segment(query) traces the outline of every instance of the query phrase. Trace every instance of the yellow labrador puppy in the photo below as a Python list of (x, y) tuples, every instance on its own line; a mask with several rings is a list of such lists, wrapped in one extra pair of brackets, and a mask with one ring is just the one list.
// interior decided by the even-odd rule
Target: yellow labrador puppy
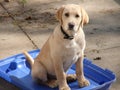
[[(85, 44), (86, 46), (85, 40), (85, 36), (83, 30), (83, 25), (88, 23), (89, 22), (89, 18), (85, 10), (78, 5), (73, 4), (70, 4), (62, 6), (58, 11), (57, 10), (56, 16), (60, 23), (57, 25), (54, 31), (42, 48), (40, 53), (39, 54), (35, 59), (35, 62), (32, 58), (27, 52), (23, 52), (26, 56), (31, 65), (32, 69), (32, 75), (34, 79), (38, 79), (43, 82), (47, 85), (51, 87), (55, 87), (57, 84), (57, 82), (59, 86), (59, 90), (70, 90), (70, 89), (67, 83), (67, 79), (70, 80), (74, 80), (77, 78), (80, 87), (88, 86), (89, 85), (89, 81), (85, 78), (83, 70), (83, 63)], [(76, 74), (72, 75), (66, 75), (66, 71), (70, 68), (72, 64), (76, 63)]]

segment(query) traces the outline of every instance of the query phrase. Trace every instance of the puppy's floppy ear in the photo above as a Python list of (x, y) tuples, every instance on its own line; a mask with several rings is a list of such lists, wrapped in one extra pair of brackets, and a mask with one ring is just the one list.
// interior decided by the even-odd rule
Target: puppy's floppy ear
[(59, 20), (61, 24), (62, 22), (62, 14), (65, 6), (64, 5), (60, 8), (59, 8), (56, 14), (57, 21), (58, 20)]
[(89, 21), (89, 17), (86, 11), (81, 7), (81, 15), (82, 19), (81, 24), (83, 29), (83, 25), (87, 24)]

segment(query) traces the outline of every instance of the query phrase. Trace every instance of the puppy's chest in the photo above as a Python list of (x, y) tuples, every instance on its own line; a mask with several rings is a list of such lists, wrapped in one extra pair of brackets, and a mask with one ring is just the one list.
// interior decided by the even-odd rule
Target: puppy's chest
[(81, 48), (80, 49), (80, 45), (76, 42), (71, 42), (66, 44), (64, 49), (66, 50), (65, 53), (67, 55), (69, 55), (72, 56), (70, 55), (74, 56), (74, 55), (79, 53)]
[(65, 46), (64, 51), (63, 55), (64, 53), (63, 58), (63, 62), (64, 70), (66, 71), (71, 65), (77, 61), (80, 56), (81, 52), (81, 48), (79, 44), (76, 42), (70, 42), (72, 43), (67, 43)]

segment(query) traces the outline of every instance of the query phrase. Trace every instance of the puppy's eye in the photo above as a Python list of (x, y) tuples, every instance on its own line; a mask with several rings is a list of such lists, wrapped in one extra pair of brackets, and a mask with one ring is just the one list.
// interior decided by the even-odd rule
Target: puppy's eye
[(68, 17), (69, 17), (69, 13), (65, 13), (65, 16)]
[(77, 18), (79, 18), (79, 15), (77, 14), (74, 16)]

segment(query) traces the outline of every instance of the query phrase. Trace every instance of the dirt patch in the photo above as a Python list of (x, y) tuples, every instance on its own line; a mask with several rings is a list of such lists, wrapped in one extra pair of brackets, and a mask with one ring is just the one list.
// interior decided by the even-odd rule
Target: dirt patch
[(92, 59), (94, 60), (101, 60), (101, 57), (96, 57), (94, 58)]
[[(50, 12), (46, 12), (38, 14), (34, 13), (30, 16), (26, 17), (25, 20), (32, 20), (33, 22), (44, 23), (49, 24), (53, 24), (57, 22), (57, 21), (54, 14)], [(30, 19), (27, 19), (28, 18)]]
[(11, 15), (14, 16), (17, 23), (18, 23), (22, 26), (24, 26), (34, 24), (39, 24), (40, 25), (44, 24), (48, 25), (46, 24), (53, 25), (58, 22), (55, 17), (55, 14), (49, 11), (50, 12), (37, 12), (39, 11), (32, 9), (28, 9), (30, 10), (25, 10), (24, 12), (20, 11), (18, 11), (15, 13)]
[(120, 12), (120, 8), (116, 8), (118, 9), (112, 9), (102, 10), (98, 12), (100, 13), (104, 13), (104, 14), (108, 13), (111, 14), (116, 12)]

